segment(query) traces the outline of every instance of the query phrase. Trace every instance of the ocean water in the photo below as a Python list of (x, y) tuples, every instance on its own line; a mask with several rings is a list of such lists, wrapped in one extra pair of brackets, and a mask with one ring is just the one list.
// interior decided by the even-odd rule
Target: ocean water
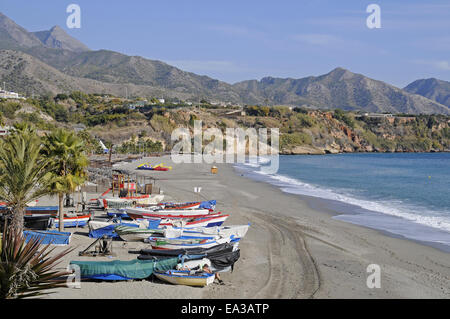
[(265, 160), (261, 159), (259, 165), (247, 164), (237, 164), (237, 169), (246, 173), (248, 177), (273, 184), (288, 193), (316, 197), (327, 200), (335, 214), (333, 218), (385, 231), (398, 236), (445, 246), (450, 252), (450, 153), (367, 153), (362, 154), (345, 154), (314, 156), (280, 156), (280, 166), (277, 174), (262, 174), (259, 167), (265, 164)]

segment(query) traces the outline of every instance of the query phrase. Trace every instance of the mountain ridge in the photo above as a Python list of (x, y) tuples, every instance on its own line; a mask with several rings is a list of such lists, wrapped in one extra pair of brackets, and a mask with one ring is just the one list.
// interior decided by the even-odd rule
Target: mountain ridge
[[(255, 104), (299, 106), (323, 109), (341, 108), (347, 110), (358, 110), (369, 112), (414, 113), (435, 113), (450, 114), (450, 108), (424, 96), (403, 90), (387, 83), (364, 76), (339, 67), (324, 75), (299, 78), (285, 78), (265, 77), (260, 80), (249, 80), (231, 84), (206, 76), (184, 71), (161, 61), (147, 59), (137, 56), (131, 56), (108, 50), (91, 50), (56, 26), (47, 31), (28, 32), (0, 12), (0, 49), (9, 50), (1, 54), (2, 59), (13, 59), (16, 70), (11, 72), (11, 66), (0, 62), (0, 81), (14, 82), (17, 90), (21, 89), (29, 94), (30, 90), (38, 92), (44, 89), (51, 93), (67, 92), (83, 87), (88, 92), (98, 88), (101, 92), (124, 95), (126, 86), (131, 94), (155, 94), (169, 98), (196, 100), (204, 99), (239, 104)], [(38, 69), (30, 64), (36, 64), (47, 73), (43, 76)], [(15, 80), (14, 76), (22, 79), (24, 83)], [(23, 75), (17, 71), (22, 69)]]
[(450, 82), (433, 78), (427, 79), (420, 79), (413, 82), (406, 86), (404, 90), (411, 93), (418, 94), (438, 102), (449, 107), (450, 107)]

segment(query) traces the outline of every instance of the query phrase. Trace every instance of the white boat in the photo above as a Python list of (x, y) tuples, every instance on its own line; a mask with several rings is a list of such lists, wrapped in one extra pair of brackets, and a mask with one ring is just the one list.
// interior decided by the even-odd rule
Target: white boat
[(219, 213), (217, 214), (211, 214), (203, 217), (190, 219), (185, 218), (185, 219), (176, 218), (168, 219), (162, 219), (161, 224), (160, 222), (160, 227), (168, 226), (188, 228), (193, 227), (208, 227), (221, 226), (225, 222), (229, 215), (223, 215)]
[[(184, 239), (178, 238), (166, 238), (150, 237), (144, 240), (145, 242), (150, 243), (153, 249), (175, 249), (198, 248), (208, 248), (213, 247), (220, 244), (227, 243), (231, 242), (234, 239), (230, 237), (222, 238), (207, 239), (203, 238), (199, 239), (189, 238)], [(236, 240), (238, 244), (239, 239), (236, 239)]]
[(165, 218), (197, 218), (206, 216), (211, 214), (212, 210), (208, 209), (159, 209), (155, 210), (144, 208), (127, 208), (126, 211), (128, 216), (133, 219), (146, 218), (152, 218), (156, 217)]
[(163, 235), (167, 238), (184, 237), (188, 236), (193, 237), (209, 237), (213, 236), (226, 237), (234, 236), (234, 238), (243, 238), (246, 234), (248, 230), (250, 225), (239, 225), (208, 227), (197, 227), (181, 228), (175, 227), (166, 229)]
[(192, 271), (176, 270), (171, 270), (164, 272), (154, 272), (155, 276), (160, 279), (169, 283), (177, 285), (182, 285), (202, 287), (206, 286), (214, 282), (215, 276), (214, 274), (203, 272), (197, 273)]
[(98, 200), (98, 205), (104, 209), (109, 208), (120, 208), (133, 207), (137, 205), (156, 205), (163, 200), (165, 195), (141, 195), (143, 196), (129, 197), (125, 197), (121, 198), (117, 197), (100, 197)]
[(164, 230), (162, 229), (149, 229), (139, 228), (126, 226), (122, 226), (118, 225), (114, 230), (119, 236), (121, 239), (128, 242), (143, 241), (151, 236), (162, 236)]
[[(92, 231), (106, 227), (112, 225), (119, 225), (122, 223), (113, 220), (111, 221), (107, 221), (91, 220), (89, 223), (89, 230)], [(149, 220), (141, 219), (140, 220), (128, 221), (127, 220), (126, 224), (134, 224), (138, 226), (138, 228), (140, 228), (147, 229), (149, 225)]]

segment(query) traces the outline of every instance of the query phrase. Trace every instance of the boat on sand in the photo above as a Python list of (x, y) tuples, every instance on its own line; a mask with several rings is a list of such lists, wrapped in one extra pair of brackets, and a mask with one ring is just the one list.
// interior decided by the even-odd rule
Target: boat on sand
[(185, 285), (190, 286), (203, 287), (208, 285), (214, 282), (215, 276), (214, 274), (205, 272), (197, 272), (185, 270), (169, 270), (165, 272), (154, 272), (154, 275), (158, 278), (169, 283), (177, 285)]

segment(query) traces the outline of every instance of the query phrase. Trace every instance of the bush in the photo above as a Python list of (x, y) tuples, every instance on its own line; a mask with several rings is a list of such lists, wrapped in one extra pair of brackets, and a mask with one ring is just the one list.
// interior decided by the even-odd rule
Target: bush
[(292, 146), (307, 145), (311, 145), (312, 143), (312, 139), (310, 135), (302, 132), (303, 133), (282, 134), (280, 137), (280, 145), (283, 149), (283, 147)]
[(21, 104), (16, 102), (9, 102), (8, 101), (0, 103), (0, 112), (6, 117), (10, 119), (14, 119), (15, 115), (15, 112), (21, 108)]

